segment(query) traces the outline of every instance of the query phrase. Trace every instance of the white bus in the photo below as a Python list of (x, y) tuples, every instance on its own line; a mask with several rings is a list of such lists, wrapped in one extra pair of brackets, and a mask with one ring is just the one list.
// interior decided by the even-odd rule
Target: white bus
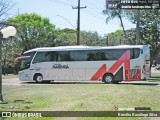
[(18, 61), (20, 62), (20, 70), (18, 74), (20, 80), (25, 81), (35, 81), (39, 83), (46, 81), (84, 81), (101, 81), (105, 83), (117, 83), (122, 81), (126, 81), (139, 80), (146, 79), (150, 77), (150, 51), (148, 45), (124, 45), (122, 46), (116, 46), (102, 47), (92, 46), (94, 47), (88, 46), (64, 46), (56, 47), (36, 48), (25, 52), (22, 56), (15, 59), (15, 62)]

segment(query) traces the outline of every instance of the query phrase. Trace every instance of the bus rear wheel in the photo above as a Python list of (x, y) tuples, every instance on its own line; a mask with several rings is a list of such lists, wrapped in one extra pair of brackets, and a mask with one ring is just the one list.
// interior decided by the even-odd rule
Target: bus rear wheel
[(34, 80), (38, 83), (42, 83), (43, 81), (43, 76), (40, 74), (36, 74), (34, 78)]
[(109, 84), (113, 83), (114, 81), (114, 76), (111, 74), (105, 74), (103, 77), (103, 79), (104, 83)]

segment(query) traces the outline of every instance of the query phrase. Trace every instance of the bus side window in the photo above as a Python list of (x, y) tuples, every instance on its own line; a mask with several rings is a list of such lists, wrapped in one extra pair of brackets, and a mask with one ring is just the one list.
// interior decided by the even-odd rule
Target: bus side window
[(33, 65), (35, 63), (46, 62), (50, 61), (50, 57), (48, 56), (51, 55), (47, 53), (49, 52), (37, 52), (37, 53), (33, 61)]
[(54, 51), (50, 51), (52, 52), (47, 52), (47, 54), (45, 56), (47, 57), (48, 56), (50, 61), (56, 61), (56, 52)]
[(107, 59), (104, 51), (100, 50), (102, 51), (96, 51), (92, 53), (93, 62), (94, 61), (108, 60)]
[(71, 59), (70, 52), (64, 51), (60, 51), (58, 52), (57, 53), (57, 61), (71, 61)]
[(138, 58), (140, 54), (140, 49), (139, 48), (135, 48), (134, 51), (134, 58)]
[(71, 61), (86, 61), (87, 59), (87, 54), (88, 52), (81, 50), (77, 50), (75, 51), (70, 51), (70, 55)]
[(92, 61), (93, 59), (93, 53), (91, 52), (87, 54), (87, 61)]

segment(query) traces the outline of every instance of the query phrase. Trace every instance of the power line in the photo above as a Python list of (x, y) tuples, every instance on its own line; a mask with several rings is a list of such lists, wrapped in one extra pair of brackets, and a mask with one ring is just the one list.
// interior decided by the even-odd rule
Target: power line
[(84, 2), (85, 2), (95, 9), (95, 10), (99, 9), (97, 10), (103, 10), (104, 8), (99, 6), (98, 7), (96, 3), (96, 5), (93, 3), (87, 0), (84, 0)]
[[(85, 13), (97, 19), (104, 21), (104, 18), (102, 18), (103, 17), (96, 13), (101, 13), (97, 9), (95, 9), (95, 7), (92, 6), (95, 6), (95, 4), (92, 4), (92, 3), (90, 4), (90, 2), (89, 1), (87, 1), (88, 6), (90, 6), (90, 7), (86, 7), (91, 10), (85, 10), (85, 11), (83, 11)], [(62, 4), (62, 5), (72, 6), (70, 4), (78, 4), (75, 1), (72, 1), (72, 0), (66, 0), (67, 2), (72, 2), (69, 4), (68, 3), (67, 4), (62, 2), (62, 1), (59, 0), (49, 0), (52, 1), (52, 2), (55, 1), (56, 3)], [(102, 10), (100, 9), (96, 6), (96, 8), (98, 8), (99, 10)], [(95, 11), (94, 13), (93, 11)], [(92, 5), (91, 4), (92, 4)], [(91, 5), (91, 6), (90, 5)]]
[(90, 9), (96, 12), (97, 13), (101, 12), (99, 11), (98, 10), (93, 8), (89, 6), (88, 5), (88, 9)]
[[(105, 8), (105, 2), (103, 4), (101, 0), (96, 0), (95, 2), (101, 6), (104, 5)], [(104, 9), (103, 6), (102, 8)], [(101, 3), (100, 4), (100, 2), (101, 2)], [(105, 0), (104, 0), (104, 1), (105, 1)]]
[(104, 21), (104, 18), (101, 18), (103, 17), (96, 14), (91, 12), (92, 11), (84, 10), (86, 11), (82, 11), (89, 15), (97, 19)]
[(48, 0), (52, 2), (53, 2), (64, 5), (68, 6), (72, 6), (66, 2), (58, 0)]
[(69, 1), (73, 3), (73, 4), (77, 4), (77, 2), (71, 0), (67, 0), (65, 1)]
[[(99, 15), (102, 14), (102, 10), (104, 10), (99, 8), (99, 7), (92, 3), (88, 1), (84, 1), (88, 3), (88, 4), (87, 8), (91, 10), (84, 10), (88, 12), (86, 12), (87, 14), (90, 13), (89, 16), (91, 13), (91, 17), (92, 16), (99, 19), (99, 18), (102, 19), (100, 18), (104, 19), (105, 18), (101, 18), (103, 17)], [(96, 10), (96, 8), (97, 8), (97, 9)]]
[[(98, 8), (95, 4), (92, 3), (91, 2), (87, 1), (87, 3), (90, 7), (86, 7), (91, 10), (85, 10), (84, 12), (86, 11), (87, 14), (93, 17), (98, 19), (101, 19), (101, 16), (99, 16), (99, 14), (96, 13), (100, 13), (97, 9), (95, 9), (95, 7), (98, 8), (99, 10), (102, 10)], [(72, 1), (72, 0), (66, 0), (67, 2), (61, 1), (61, 0), (48, 0), (52, 2), (56, 2), (57, 4), (67, 5), (67, 6), (71, 6), (71, 4), (78, 4), (75, 1)], [(95, 11), (95, 12), (92, 12), (92, 11)], [(94, 6), (96, 6), (94, 7)], [(69, 2), (69, 3), (68, 3)], [(92, 5), (91, 4), (92, 4)]]
[[(88, 14), (88, 15), (93, 17), (94, 18), (101, 20), (101, 21), (105, 21), (105, 17), (104, 19), (100, 14), (101, 13), (102, 15), (102, 12), (99, 11), (103, 11), (103, 7), (97, 6), (97, 3), (96, 5), (91, 2), (87, 0), (82, 1), (87, 4), (87, 8), (89, 9), (85, 9), (83, 12), (86, 14)], [(64, 5), (69, 6), (72, 6), (73, 10), (74, 9), (78, 9), (79, 10), (78, 12), (79, 16), (78, 14), (77, 27), (77, 44), (80, 44), (80, 34), (79, 36), (80, 32), (80, 9), (85, 8), (86, 8), (86, 6), (84, 7), (80, 7), (80, 4), (79, 5), (80, 1), (79, 3), (80, 0), (78, 0), (78, 4), (79, 6), (75, 7), (74, 7), (71, 5), (76, 4), (77, 4), (77, 2), (70, 0), (66, 0), (65, 2), (61, 0), (50, 0), (51, 2), (55, 2), (55, 3)], [(98, 2), (100, 1), (96, 1), (100, 4), (98, 5), (102, 5)]]
[(72, 27), (76, 29), (75, 26), (64, 17), (60, 15), (56, 15), (62, 18), (69, 23)]

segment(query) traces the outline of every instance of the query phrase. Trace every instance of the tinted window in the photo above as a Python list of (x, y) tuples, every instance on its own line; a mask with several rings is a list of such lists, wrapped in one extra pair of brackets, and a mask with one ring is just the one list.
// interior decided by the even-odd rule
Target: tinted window
[(32, 59), (36, 52), (34, 51), (32, 52), (25, 53), (21, 56), (30, 56), (27, 61), (30, 61), (30, 63)]
[(37, 52), (37, 53), (33, 61), (33, 63), (44, 62), (52, 61), (56, 61), (56, 53), (51, 51), (49, 52)]
[(140, 49), (139, 48), (135, 48), (134, 51), (134, 58), (138, 58), (140, 54)]
[(87, 61), (88, 56), (88, 52), (87, 51), (83, 51), (82, 50), (78, 51), (72, 51), (70, 52), (70, 56), (72, 61)]
[(20, 59), (20, 63), (19, 61), (20, 65), (19, 68), (20, 70), (24, 70), (30, 68), (30, 64), (32, 60), (32, 59), (36, 52), (34, 51), (32, 52), (30, 52), (22, 54), (22, 56), (27, 56), (29, 57)]
[(25, 58), (20, 60), (20, 64), (19, 68), (20, 70), (24, 70), (30, 68), (30, 64), (31, 60), (30, 58)]
[(110, 50), (105, 50), (105, 53), (107, 60), (118, 60), (126, 51), (126, 49), (108, 49)]
[(93, 61), (104, 60), (109, 60), (106, 58), (106, 54), (104, 50), (100, 50), (102, 51), (96, 51), (92, 52), (92, 57)]
[[(41, 62), (56, 61), (95, 61), (112, 60), (117, 60), (129, 49), (110, 49), (106, 50), (88, 50), (82, 51), (84, 50), (70, 51), (59, 51), (55, 52), (49, 51), (51, 52), (38, 52), (35, 57), (33, 63)], [(130, 49), (130, 58), (133, 59), (138, 58), (140, 54), (140, 49), (136, 49), (138, 48), (134, 49)]]
[(70, 53), (71, 61), (96, 61), (111, 60), (116, 60), (120, 58), (118, 57), (120, 57), (124, 54), (126, 50), (89, 50), (85, 51), (71, 51)]
[(58, 52), (57, 53), (57, 61), (71, 61), (71, 59), (70, 52), (66, 51), (60, 51)]
[(117, 60), (128, 50), (130, 50), (130, 59), (134, 59), (139, 57), (140, 53), (140, 49), (136, 48), (134, 49), (119, 49), (107, 50), (106, 52), (106, 56), (108, 60)]

